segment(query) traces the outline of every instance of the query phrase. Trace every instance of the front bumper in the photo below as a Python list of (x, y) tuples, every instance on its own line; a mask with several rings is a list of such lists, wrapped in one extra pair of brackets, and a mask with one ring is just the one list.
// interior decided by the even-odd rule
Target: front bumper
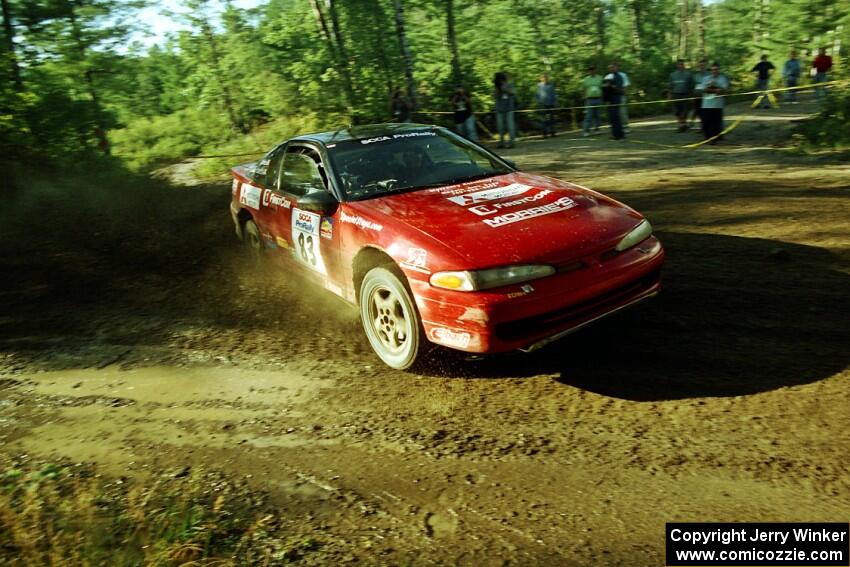
[(552, 276), (524, 284), (477, 292), (459, 292), (437, 289), (422, 281), (411, 283), (427, 336), (433, 342), (464, 351), (478, 353), (494, 353), (518, 350), (533, 351), (599, 319), (652, 297), (659, 292), (664, 252), (659, 241), (653, 236), (638, 245), (621, 253), (596, 255), (571, 263), (569, 267)]

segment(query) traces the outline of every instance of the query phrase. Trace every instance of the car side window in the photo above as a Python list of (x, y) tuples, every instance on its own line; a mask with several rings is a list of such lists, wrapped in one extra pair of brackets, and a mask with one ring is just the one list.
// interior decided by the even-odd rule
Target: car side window
[(319, 156), (313, 149), (303, 147), (288, 148), (284, 156), (278, 187), (283, 191), (298, 196), (303, 196), (311, 192), (323, 190), (327, 192), (326, 180)]

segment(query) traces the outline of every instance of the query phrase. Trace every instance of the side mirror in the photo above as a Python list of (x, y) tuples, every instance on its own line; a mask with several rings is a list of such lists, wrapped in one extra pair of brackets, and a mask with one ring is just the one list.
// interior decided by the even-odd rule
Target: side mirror
[(315, 190), (297, 199), (297, 204), (298, 208), (324, 215), (331, 214), (335, 211), (339, 203), (331, 194), (324, 190)]

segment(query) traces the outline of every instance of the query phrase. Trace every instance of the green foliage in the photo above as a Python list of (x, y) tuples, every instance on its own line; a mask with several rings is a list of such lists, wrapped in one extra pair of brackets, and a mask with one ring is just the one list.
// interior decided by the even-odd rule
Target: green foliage
[(823, 147), (845, 148), (850, 147), (850, 90), (846, 86), (841, 90), (831, 92), (827, 99), (823, 110), (818, 117), (801, 125), (799, 132), (811, 143), (816, 146)]

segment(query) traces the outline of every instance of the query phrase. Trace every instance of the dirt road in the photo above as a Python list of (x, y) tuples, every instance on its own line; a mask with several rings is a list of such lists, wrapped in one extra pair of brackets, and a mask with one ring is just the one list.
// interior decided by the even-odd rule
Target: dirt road
[[(505, 153), (524, 169), (573, 180), (613, 195), (650, 217), (668, 252), (664, 291), (656, 302), (607, 320), (536, 353), (474, 360), (443, 353), (420, 375), (387, 370), (371, 353), (353, 309), (275, 269), (257, 272), (241, 260), (227, 213), (228, 186), (215, 184), (161, 193), (164, 205), (102, 237), (91, 225), (60, 233), (32, 223), (7, 224), (0, 259), (9, 270), (0, 289), (5, 307), (0, 322), (0, 442), (10, 463), (50, 459), (94, 463), (108, 476), (171, 479), (175, 470), (215, 470), (246, 483), (277, 510), (285, 537), (309, 537), (319, 543), (299, 559), (305, 564), (663, 565), (665, 521), (848, 521), (850, 502), (850, 165), (846, 154), (803, 155), (784, 145), (793, 121), (813, 111), (811, 103), (757, 113), (720, 146), (691, 151), (569, 135), (525, 142)], [(695, 135), (674, 133), (672, 121), (655, 119), (633, 124), (632, 138), (660, 143), (688, 143)]]

